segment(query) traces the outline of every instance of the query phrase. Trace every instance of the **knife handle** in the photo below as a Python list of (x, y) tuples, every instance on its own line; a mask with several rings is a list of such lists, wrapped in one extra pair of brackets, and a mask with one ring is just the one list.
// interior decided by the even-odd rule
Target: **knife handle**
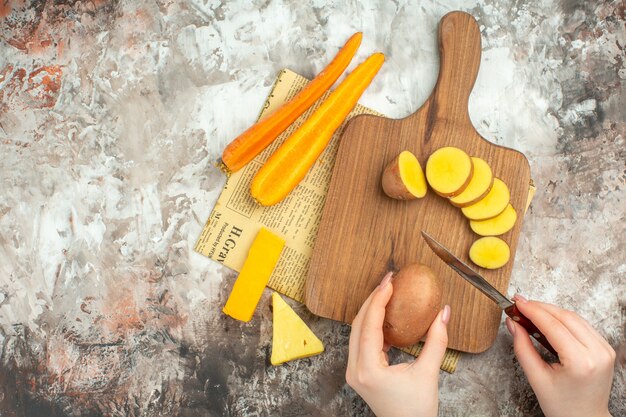
[(508, 307), (504, 310), (507, 315), (515, 322), (523, 327), (528, 333), (530, 335), (548, 350), (558, 358), (558, 354), (540, 330), (525, 316), (521, 313), (515, 304), (511, 305), (513, 306)]

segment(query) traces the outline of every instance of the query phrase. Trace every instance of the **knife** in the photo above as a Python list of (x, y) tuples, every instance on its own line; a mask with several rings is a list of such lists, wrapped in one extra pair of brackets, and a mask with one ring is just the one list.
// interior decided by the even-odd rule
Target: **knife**
[(524, 327), (529, 334), (549, 351), (558, 357), (557, 353), (543, 334), (530, 320), (519, 311), (516, 305), (485, 280), (485, 279), (456, 257), (442, 245), (424, 231), (422, 231), (422, 235), (428, 245), (434, 252), (441, 259), (461, 276), (493, 301), (514, 321)]

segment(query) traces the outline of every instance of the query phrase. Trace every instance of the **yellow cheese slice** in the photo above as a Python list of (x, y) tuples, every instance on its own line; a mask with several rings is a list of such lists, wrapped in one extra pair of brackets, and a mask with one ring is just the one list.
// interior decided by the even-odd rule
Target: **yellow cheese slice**
[(324, 347), (322, 343), (310, 329), (295, 312), (280, 296), (276, 291), (272, 294), (273, 314), (273, 336), (271, 360), (272, 365), (278, 365), (291, 360), (312, 356), (320, 353), (324, 351)]
[(224, 307), (223, 312), (233, 318), (246, 322), (250, 321), (265, 287), (280, 257), (285, 241), (265, 228), (261, 228), (253, 242), (243, 266)]

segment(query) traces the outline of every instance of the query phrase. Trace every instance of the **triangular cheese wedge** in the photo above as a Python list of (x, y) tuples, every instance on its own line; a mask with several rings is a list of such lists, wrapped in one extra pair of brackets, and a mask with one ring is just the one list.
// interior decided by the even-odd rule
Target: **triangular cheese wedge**
[(295, 312), (281, 297), (276, 291), (272, 294), (273, 314), (273, 336), (271, 360), (272, 365), (278, 365), (291, 360), (312, 356), (320, 353), (324, 351), (324, 347), (322, 343)]

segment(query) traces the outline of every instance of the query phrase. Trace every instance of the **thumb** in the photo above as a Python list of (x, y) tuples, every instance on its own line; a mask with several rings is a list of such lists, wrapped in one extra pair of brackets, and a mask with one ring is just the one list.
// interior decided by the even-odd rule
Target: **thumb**
[(521, 326), (516, 323), (507, 316), (506, 323), (507, 328), (513, 337), (514, 348), (514, 352), (530, 383), (533, 388), (544, 380), (549, 371), (549, 366), (541, 357), (535, 348), (526, 330)]
[(423, 348), (418, 357), (417, 362), (420, 368), (432, 368), (433, 372), (438, 373), (445, 354), (448, 342), (447, 326), (450, 316), (450, 306), (446, 305), (435, 318), (428, 331)]

